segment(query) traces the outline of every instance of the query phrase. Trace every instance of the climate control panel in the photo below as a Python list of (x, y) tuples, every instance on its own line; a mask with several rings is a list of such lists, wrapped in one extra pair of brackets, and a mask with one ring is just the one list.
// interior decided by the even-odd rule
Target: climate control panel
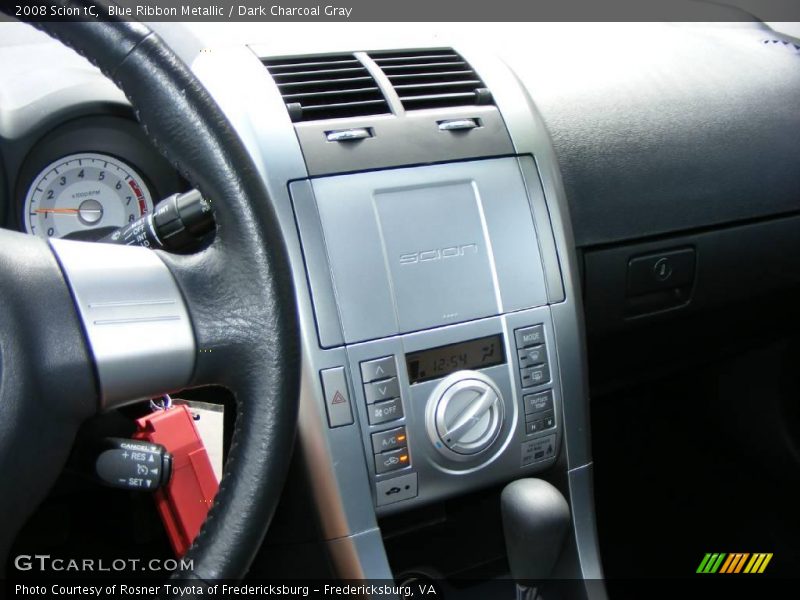
[(548, 306), (455, 325), (346, 346), (353, 391), (352, 414), (362, 439), (378, 514), (389, 513), (506, 480), (549, 467), (556, 461), (561, 440), (561, 398), (553, 329)]

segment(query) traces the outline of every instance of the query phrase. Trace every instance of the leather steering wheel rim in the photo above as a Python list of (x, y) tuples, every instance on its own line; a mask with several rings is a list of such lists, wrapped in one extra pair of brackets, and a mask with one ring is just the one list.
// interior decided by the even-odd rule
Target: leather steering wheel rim
[(174, 579), (216, 580), (242, 578), (260, 546), (278, 502), (288, 466), (295, 434), (299, 388), (299, 338), (294, 290), (288, 257), (275, 211), (253, 161), (224, 114), (192, 72), (154, 32), (139, 22), (35, 22), (36, 26), (90, 60), (125, 93), (152, 144), (212, 203), (218, 224), (214, 242), (200, 253), (184, 256), (160, 253), (184, 296), (194, 329), (198, 352), (191, 385), (222, 384), (232, 391), (236, 399), (236, 425), (218, 494), (198, 537), (185, 556), (194, 568), (172, 573)]

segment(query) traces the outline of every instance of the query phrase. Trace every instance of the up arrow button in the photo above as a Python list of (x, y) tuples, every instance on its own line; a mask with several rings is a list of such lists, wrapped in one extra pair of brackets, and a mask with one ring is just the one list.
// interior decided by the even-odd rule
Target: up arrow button
[(377, 359), (361, 363), (362, 382), (367, 383), (396, 376), (397, 372), (393, 355)]

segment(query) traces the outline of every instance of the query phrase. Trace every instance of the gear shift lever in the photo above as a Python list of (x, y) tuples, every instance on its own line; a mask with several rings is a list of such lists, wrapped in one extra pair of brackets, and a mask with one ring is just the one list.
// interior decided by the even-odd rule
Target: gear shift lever
[(515, 481), (505, 487), (501, 496), (502, 517), (507, 553), (512, 576), (517, 582), (517, 600), (536, 600), (537, 594), (534, 582), (549, 578), (559, 555), (570, 521), (570, 512), (568, 504), (561, 492), (550, 484), (540, 479), (529, 478)]

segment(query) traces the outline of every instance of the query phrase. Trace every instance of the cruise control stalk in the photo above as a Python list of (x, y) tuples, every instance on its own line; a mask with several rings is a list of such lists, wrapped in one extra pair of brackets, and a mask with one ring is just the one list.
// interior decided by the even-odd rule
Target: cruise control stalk
[(157, 204), (152, 213), (147, 214), (106, 236), (99, 242), (126, 245), (135, 245), (174, 252), (184, 250), (197, 244), (209, 233), (214, 230), (215, 223), (210, 204), (197, 190), (193, 189), (187, 192), (171, 195)]

